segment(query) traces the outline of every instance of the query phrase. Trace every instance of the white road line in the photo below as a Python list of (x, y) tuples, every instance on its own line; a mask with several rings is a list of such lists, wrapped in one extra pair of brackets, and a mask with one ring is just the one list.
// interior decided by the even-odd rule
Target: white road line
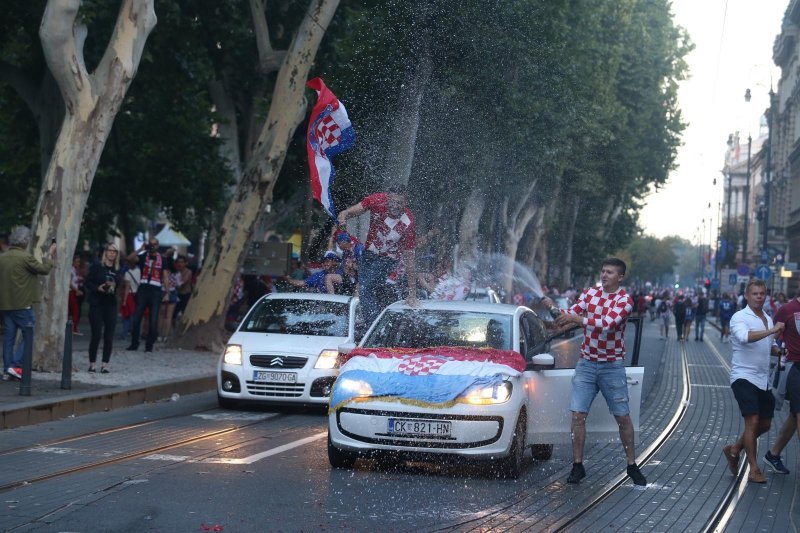
[(278, 447), (243, 458), (238, 459), (234, 458), (208, 458), (198, 462), (204, 463), (223, 464), (234, 464), (238, 465), (245, 464), (251, 464), (268, 457), (282, 453), (289, 450), (327, 437), (329, 432), (325, 431)]
[(256, 421), (261, 420), (265, 420), (277, 416), (277, 413), (258, 413), (236, 412), (225, 411), (218, 413), (200, 413), (194, 414), (191, 416), (207, 420), (228, 420), (247, 421), (252, 420)]
[(143, 458), (149, 460), (213, 464), (247, 465), (252, 464), (265, 458), (279, 454), (297, 447), (305, 445), (327, 437), (327, 431), (325, 431), (278, 447), (243, 458), (220, 458), (220, 457), (201, 459), (193, 459), (189, 456), (184, 456), (164, 454), (154, 454)]

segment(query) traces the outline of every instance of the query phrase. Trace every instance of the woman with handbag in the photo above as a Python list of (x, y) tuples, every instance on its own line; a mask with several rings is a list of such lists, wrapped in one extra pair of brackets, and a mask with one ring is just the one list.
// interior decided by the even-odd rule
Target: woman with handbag
[(118, 283), (118, 250), (115, 244), (110, 243), (105, 246), (101, 260), (92, 265), (84, 284), (89, 300), (89, 317), (91, 329), (91, 335), (89, 347), (89, 372), (94, 374), (99, 343), (102, 335), (103, 341), (103, 348), (101, 373), (109, 373), (108, 365), (113, 345), (113, 339), (117, 316), (117, 300), (116, 291)]

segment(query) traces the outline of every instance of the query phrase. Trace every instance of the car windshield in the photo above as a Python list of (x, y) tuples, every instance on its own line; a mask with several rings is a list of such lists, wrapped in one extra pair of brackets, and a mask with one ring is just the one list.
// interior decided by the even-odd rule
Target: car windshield
[(512, 317), (508, 315), (446, 310), (411, 309), (413, 310), (390, 310), (385, 313), (364, 343), (364, 347), (386, 347), (419, 348), (435, 346), (452, 346), (481, 348), (488, 347), (508, 350), (512, 350)]
[(348, 337), (349, 303), (299, 299), (264, 299), (251, 310), (240, 328), (241, 332), (252, 332), (275, 333), (303, 335)]

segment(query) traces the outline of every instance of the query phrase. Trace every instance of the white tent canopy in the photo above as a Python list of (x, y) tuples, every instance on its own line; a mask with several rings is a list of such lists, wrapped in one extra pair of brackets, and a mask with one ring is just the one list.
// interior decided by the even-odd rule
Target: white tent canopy
[(191, 242), (181, 233), (171, 228), (170, 224), (166, 224), (155, 237), (159, 241), (159, 245), (163, 247), (187, 247), (191, 245)]

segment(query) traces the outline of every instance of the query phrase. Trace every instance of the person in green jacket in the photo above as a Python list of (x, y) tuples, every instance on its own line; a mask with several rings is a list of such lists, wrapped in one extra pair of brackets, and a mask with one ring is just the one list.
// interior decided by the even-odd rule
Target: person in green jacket
[(30, 240), (30, 230), (22, 225), (13, 229), (9, 238), (10, 248), (0, 256), (0, 311), (3, 315), (5, 328), (3, 351), (4, 376), (17, 379), (22, 377), (22, 358), (25, 346), (22, 342), (15, 354), (14, 347), (18, 329), (35, 326), (35, 316), (32, 305), (41, 300), (41, 289), (37, 276), (47, 274), (51, 271), (56, 248), (55, 242), (51, 243), (48, 252), (48, 256), (39, 261), (27, 250)]

